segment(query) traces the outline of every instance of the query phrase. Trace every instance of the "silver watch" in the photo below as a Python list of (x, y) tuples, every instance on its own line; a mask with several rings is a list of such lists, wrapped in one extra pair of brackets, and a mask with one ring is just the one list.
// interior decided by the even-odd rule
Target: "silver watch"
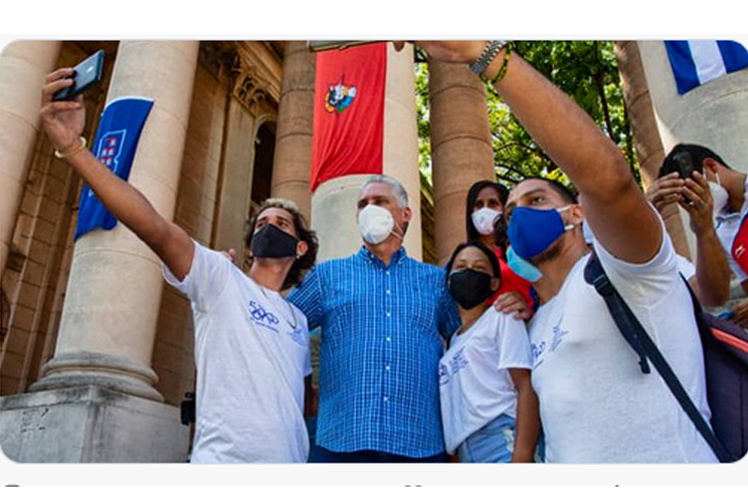
[(489, 41), (478, 59), (469, 66), (470, 71), (477, 75), (482, 75), (501, 50), (507, 43), (507, 40), (492, 40), (494, 41)]

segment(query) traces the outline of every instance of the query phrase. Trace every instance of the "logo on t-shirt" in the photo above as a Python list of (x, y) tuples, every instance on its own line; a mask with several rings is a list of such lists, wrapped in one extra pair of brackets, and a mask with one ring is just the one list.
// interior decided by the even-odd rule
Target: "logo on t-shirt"
[(267, 311), (261, 306), (251, 299), (249, 302), (250, 310), (250, 316), (254, 323), (270, 329), (277, 333), (279, 332), (278, 328), (279, 320), (275, 315)]
[(563, 315), (555, 327), (554, 325), (553, 332), (553, 337), (550, 349), (551, 352), (555, 352), (555, 351), (562, 342), (562, 337), (568, 334), (569, 332), (561, 329), (560, 325), (563, 319)]

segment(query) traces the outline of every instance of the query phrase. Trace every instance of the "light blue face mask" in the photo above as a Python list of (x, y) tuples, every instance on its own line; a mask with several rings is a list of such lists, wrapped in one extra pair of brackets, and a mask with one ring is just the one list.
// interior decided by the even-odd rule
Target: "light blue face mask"
[(530, 282), (537, 282), (542, 276), (542, 272), (535, 266), (515, 253), (512, 247), (510, 246), (507, 252), (507, 265), (519, 276)]

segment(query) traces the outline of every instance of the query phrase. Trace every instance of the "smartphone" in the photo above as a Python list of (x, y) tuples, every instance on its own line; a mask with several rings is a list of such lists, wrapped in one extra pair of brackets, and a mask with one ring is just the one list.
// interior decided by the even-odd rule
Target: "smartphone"
[(69, 77), (75, 80), (73, 84), (56, 92), (53, 96), (53, 101), (71, 100), (98, 82), (102, 80), (105, 53), (104, 50), (101, 49), (74, 67), (74, 74)]
[(336, 49), (341, 50), (350, 47), (383, 42), (383, 40), (353, 41), (334, 41), (312, 40), (307, 42), (307, 46), (311, 51), (316, 52)]

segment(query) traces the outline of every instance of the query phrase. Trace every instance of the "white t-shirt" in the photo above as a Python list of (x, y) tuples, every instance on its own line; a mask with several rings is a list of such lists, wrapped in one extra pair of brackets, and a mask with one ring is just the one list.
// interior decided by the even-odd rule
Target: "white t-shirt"
[[(716, 458), (650, 361), (651, 374), (641, 373), (638, 357), (622, 336), (602, 299), (593, 286), (586, 283), (583, 275), (589, 254), (575, 264), (557, 295), (539, 308), (529, 325), (533, 362), (532, 383), (539, 398), (541, 418), (545, 436), (547, 461), (584, 463), (717, 462)], [(648, 263), (637, 265), (615, 259), (595, 240), (595, 250), (611, 281), (648, 332), (706, 420), (711, 418), (706, 399), (703, 356), (689, 293), (679, 274), (670, 238), (666, 236), (658, 254)]]
[(190, 298), (194, 318), (197, 379), (196, 388), (196, 426), (191, 462), (266, 462), (273, 463), (306, 462), (309, 449), (309, 441), (303, 416), (304, 400), (304, 378), (311, 373), (307, 319), (300, 310), (289, 303), (277, 292), (262, 288), (240, 270), (224, 255), (195, 243), (195, 256), (189, 273), (181, 283), (164, 267), (164, 279)]
[(460, 335), (453, 336), (451, 345), (439, 362), (439, 376), (441, 411), (446, 449), (451, 455), (467, 437), (503, 413), (516, 419), (516, 400), (517, 394), (507, 368), (531, 369), (530, 345), (524, 322), (502, 313), (490, 307), (470, 328)]
[(676, 253), (675, 255), (677, 262), (678, 270), (688, 282), (691, 278), (695, 276), (696, 272), (696, 268), (694, 264), (689, 260), (681, 255)]

